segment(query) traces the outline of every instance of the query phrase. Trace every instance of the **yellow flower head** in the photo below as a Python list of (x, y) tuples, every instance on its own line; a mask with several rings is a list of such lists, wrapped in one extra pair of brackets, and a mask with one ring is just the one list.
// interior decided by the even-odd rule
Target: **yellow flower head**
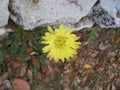
[(62, 23), (58, 29), (57, 27), (54, 31), (50, 26), (47, 27), (49, 31), (50, 32), (46, 32), (45, 35), (46, 36), (41, 37), (45, 40), (41, 42), (44, 44), (45, 44), (47, 45), (43, 48), (43, 52), (45, 53), (48, 52), (47, 58), (48, 56), (50, 59), (54, 59), (56, 63), (58, 60), (61, 60), (63, 63), (65, 59), (68, 60), (69, 60), (69, 58), (76, 54), (77, 54), (76, 49), (78, 49), (80, 44), (80, 42), (75, 41), (79, 39), (79, 37), (78, 37), (74, 34), (72, 34), (73, 29), (72, 29), (68, 27), (64, 27), (64, 26)]

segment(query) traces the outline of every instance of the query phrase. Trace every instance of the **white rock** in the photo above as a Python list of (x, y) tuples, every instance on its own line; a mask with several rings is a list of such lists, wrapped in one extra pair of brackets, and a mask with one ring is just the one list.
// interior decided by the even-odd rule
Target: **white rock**
[(7, 25), (9, 16), (8, 6), (9, 2), (9, 0), (0, 0), (0, 27), (2, 27), (6, 25)]
[(91, 18), (99, 25), (101, 26), (99, 27), (106, 28), (113, 28), (120, 27), (120, 0), (100, 0), (100, 3), (94, 7), (91, 13)]
[(0, 36), (7, 32), (5, 28), (0, 28)]
[(7, 32), (14, 32), (12, 29), (0, 28), (0, 36), (6, 33)]
[[(79, 22), (84, 16), (86, 16), (91, 9), (94, 4), (95, 4), (97, 0), (36, 0), (37, 1), (39, 2), (34, 2), (35, 0), (13, 0), (13, 3), (11, 9), (12, 10), (11, 15), (11, 19), (16, 23), (19, 25), (23, 26), (23, 28), (27, 30), (32, 29), (38, 26), (44, 26), (49, 24), (52, 25), (57, 25), (62, 23), (67, 25), (67, 24), (75, 26), (74, 24)], [(89, 27), (91, 26), (91, 23), (88, 23), (88, 19), (86, 20), (87, 22), (84, 26), (76, 27), (74, 28), (81, 29), (80, 27), (85, 27), (86, 24), (88, 28)], [(81, 23), (80, 25), (82, 25)], [(85, 20), (84, 21), (85, 23)]]

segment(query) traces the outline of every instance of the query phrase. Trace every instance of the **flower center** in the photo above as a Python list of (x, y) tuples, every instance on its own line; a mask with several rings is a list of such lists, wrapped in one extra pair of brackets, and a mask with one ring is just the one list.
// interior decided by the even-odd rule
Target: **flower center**
[(64, 48), (66, 44), (66, 38), (63, 36), (56, 36), (56, 39), (54, 41), (55, 46), (58, 48)]

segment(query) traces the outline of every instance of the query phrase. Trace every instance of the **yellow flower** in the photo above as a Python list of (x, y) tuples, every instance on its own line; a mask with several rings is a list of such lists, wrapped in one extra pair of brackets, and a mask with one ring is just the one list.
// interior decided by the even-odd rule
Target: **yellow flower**
[(68, 60), (69, 60), (70, 57), (73, 57), (73, 55), (77, 54), (76, 49), (78, 49), (80, 45), (80, 42), (75, 41), (79, 39), (79, 37), (78, 37), (74, 34), (72, 34), (73, 29), (72, 29), (68, 27), (64, 27), (64, 26), (62, 23), (58, 29), (57, 27), (54, 31), (50, 26), (47, 27), (49, 31), (50, 32), (46, 32), (45, 35), (46, 36), (41, 37), (45, 40), (41, 42), (44, 44), (46, 44), (46, 45), (43, 49), (43, 53), (47, 53), (48, 52), (47, 58), (48, 56), (50, 59), (54, 59), (56, 63), (58, 60), (61, 60), (63, 63), (65, 59)]

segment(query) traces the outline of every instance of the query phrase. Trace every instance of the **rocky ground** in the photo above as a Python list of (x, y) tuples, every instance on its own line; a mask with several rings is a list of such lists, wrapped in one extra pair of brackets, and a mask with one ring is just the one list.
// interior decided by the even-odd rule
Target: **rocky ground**
[(56, 62), (52, 61), (51, 61), (45, 57), (46, 55), (42, 53), (41, 49), (42, 49), (43, 45), (40, 44), (41, 40), (41, 36), (43, 35), (46, 30), (46, 28), (36, 28), (35, 30), (31, 31), (23, 31), (22, 28), (18, 28), (15, 32), (7, 34), (7, 33), (1, 36), (0, 39), (0, 90), (33, 90), (120, 90), (120, 28), (112, 29), (102, 29), (97, 26), (92, 27), (94, 28), (89, 29), (85, 29), (78, 32), (75, 32), (75, 34), (81, 37), (79, 41), (81, 42), (81, 46), (79, 50), (78, 49), (78, 54), (72, 58), (69, 62), (67, 61), (63, 63), (61, 62), (54, 63)]

